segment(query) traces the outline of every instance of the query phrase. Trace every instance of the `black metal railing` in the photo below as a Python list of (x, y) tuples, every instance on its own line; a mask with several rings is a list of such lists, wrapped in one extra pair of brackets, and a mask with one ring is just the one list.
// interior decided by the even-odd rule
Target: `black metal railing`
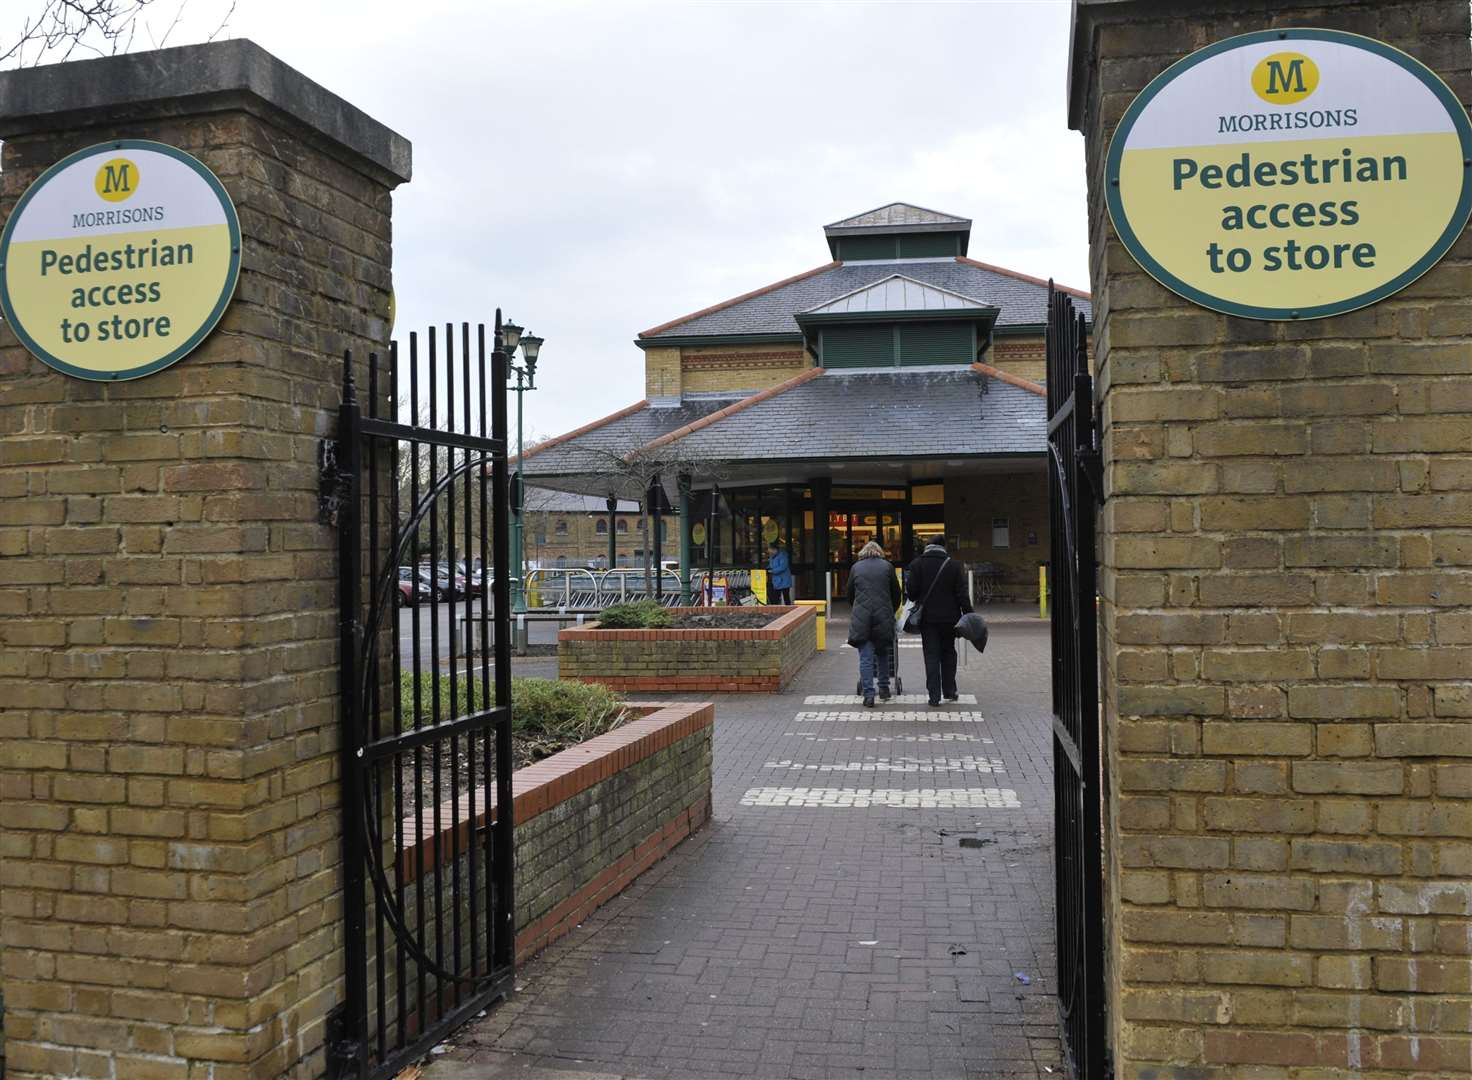
[[(359, 407), (352, 355), (345, 357), (338, 439), (323, 448), (323, 513), (335, 518), (339, 533), (344, 867), (345, 1002), (329, 1023), (330, 1065), (336, 1077), (391, 1078), (506, 990), (514, 963), (506, 376), (498, 311), (493, 352), (486, 352), (486, 327), (463, 324), (409, 339), (406, 357), (395, 343), (384, 366), (377, 355), (368, 356), (366, 409)], [(455, 634), (458, 619), (474, 634)], [(474, 650), (471, 636), (492, 647)]]
[(1057, 986), (1067, 1065), (1074, 1080), (1101, 1080), (1110, 1074), (1105, 1021), (1101, 835), (1102, 807), (1096, 607), (1095, 513), (1101, 487), (1092, 382), (1087, 359), (1087, 324), (1068, 296), (1050, 285), (1047, 342), (1048, 439), (1051, 536), (1053, 744), (1054, 748)]

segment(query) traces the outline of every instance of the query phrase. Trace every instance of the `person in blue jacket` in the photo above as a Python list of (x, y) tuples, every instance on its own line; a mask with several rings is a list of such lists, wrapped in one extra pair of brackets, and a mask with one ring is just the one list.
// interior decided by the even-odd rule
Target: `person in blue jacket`
[(770, 544), (771, 552), (768, 564), (769, 577), (768, 586), (768, 602), (772, 604), (791, 605), (792, 574), (789, 556), (780, 539), (773, 539)]

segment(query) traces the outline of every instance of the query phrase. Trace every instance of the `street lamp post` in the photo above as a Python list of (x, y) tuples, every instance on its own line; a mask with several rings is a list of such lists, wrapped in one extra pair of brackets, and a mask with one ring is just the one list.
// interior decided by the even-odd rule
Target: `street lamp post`
[[(508, 359), (508, 375), (515, 373), (516, 383), (512, 389), (517, 395), (517, 465), (513, 478), (515, 496), (512, 520), (510, 561), (513, 569), (512, 586), (512, 611), (523, 614), (526, 610), (524, 583), (525, 579), (523, 528), (525, 493), (523, 425), (523, 393), (536, 389), (534, 381), (539, 351), (544, 339), (525, 333), (522, 327), (508, 321), (502, 323), (502, 347)], [(525, 362), (520, 366), (511, 362), (519, 345)]]

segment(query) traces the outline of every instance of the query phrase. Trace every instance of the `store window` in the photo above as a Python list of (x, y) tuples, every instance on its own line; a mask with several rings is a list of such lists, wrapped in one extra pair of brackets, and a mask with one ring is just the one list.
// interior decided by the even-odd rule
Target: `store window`
[(607, 521), (601, 518), (595, 522), (595, 532), (600, 535), (606, 534), (608, 530)]
[(628, 529), (628, 523), (626, 518), (618, 518), (616, 525), (616, 532), (622, 534), (627, 533)]
[(992, 548), (1010, 548), (1010, 530), (1009, 519), (1005, 517), (995, 517), (992, 521)]

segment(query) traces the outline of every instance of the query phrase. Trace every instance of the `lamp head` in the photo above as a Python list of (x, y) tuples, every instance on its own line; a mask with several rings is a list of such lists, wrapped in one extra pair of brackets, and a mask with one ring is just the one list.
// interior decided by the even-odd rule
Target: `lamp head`
[(504, 349), (508, 356), (514, 354), (521, 339), (523, 327), (508, 321), (502, 324), (502, 334)]
[(544, 339), (535, 335), (527, 334), (519, 339), (529, 376), (534, 375), (540, 349)]

